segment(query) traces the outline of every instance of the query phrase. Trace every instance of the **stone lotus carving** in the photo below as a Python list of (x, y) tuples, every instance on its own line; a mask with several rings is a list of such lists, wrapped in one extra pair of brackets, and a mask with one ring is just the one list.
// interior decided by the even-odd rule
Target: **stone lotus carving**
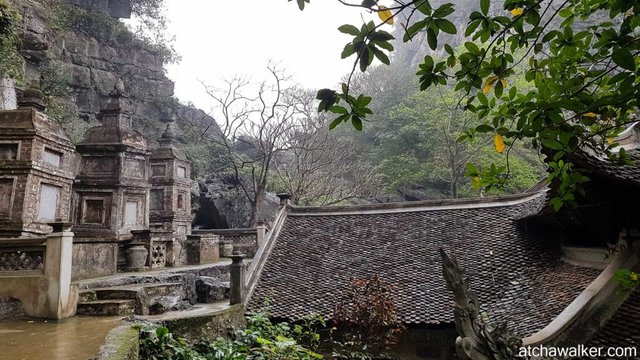
[(471, 290), (468, 279), (455, 259), (448, 256), (444, 250), (440, 249), (441, 256), (443, 261), (443, 272), (448, 288), (453, 292), (455, 301), (454, 317), (457, 330), (459, 335), (456, 341), (456, 352), (461, 359), (470, 360), (502, 360), (515, 359), (522, 344), (522, 340), (507, 329), (506, 323), (493, 329), (480, 315), (480, 306), (475, 292)]

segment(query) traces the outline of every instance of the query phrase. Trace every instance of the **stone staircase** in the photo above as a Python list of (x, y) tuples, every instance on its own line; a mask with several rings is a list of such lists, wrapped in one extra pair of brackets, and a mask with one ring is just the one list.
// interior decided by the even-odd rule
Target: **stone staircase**
[(213, 303), (228, 299), (229, 295), (228, 269), (226, 265), (199, 269), (190, 269), (183, 272), (174, 270), (157, 272), (153, 274), (138, 273), (132, 274), (124, 274), (108, 278), (89, 280), (84, 281), (79, 284), (80, 294), (76, 315), (83, 316), (118, 316), (141, 315), (156, 315), (171, 311), (187, 310), (197, 307), (196, 303)]
[(80, 291), (80, 297), (77, 309), (77, 315), (103, 316), (150, 315), (157, 314), (170, 310), (176, 310), (187, 306), (183, 302), (186, 298), (183, 283), (150, 283), (148, 284), (135, 284), (84, 290)]

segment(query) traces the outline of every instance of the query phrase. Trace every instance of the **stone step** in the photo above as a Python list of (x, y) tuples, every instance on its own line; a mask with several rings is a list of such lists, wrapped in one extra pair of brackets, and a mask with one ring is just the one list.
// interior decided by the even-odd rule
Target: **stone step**
[(207, 277), (199, 277), (196, 281), (196, 287), (197, 301), (200, 303), (214, 303), (229, 298), (230, 286), (229, 282), (221, 281), (215, 278)]
[(87, 301), (79, 302), (77, 308), (76, 315), (91, 316), (125, 316), (135, 314), (136, 300), (94, 300), (92, 301)]
[[(158, 311), (158, 304), (165, 304), (169, 298), (175, 299), (177, 298), (182, 299), (184, 296), (183, 284), (179, 283), (146, 283), (144, 284), (134, 284), (110, 287), (82, 290), (80, 293), (80, 304), (97, 303), (104, 300), (105, 302), (118, 300), (125, 301), (129, 301), (133, 303), (133, 312), (138, 315), (147, 315), (149, 312)], [(77, 313), (83, 315), (83, 313)]]
[(165, 295), (182, 290), (183, 285), (180, 283), (148, 283), (146, 284), (135, 284), (91, 289), (81, 290), (80, 295), (80, 301), (106, 300), (111, 299), (130, 299), (135, 300), (142, 291), (147, 296), (158, 296)]

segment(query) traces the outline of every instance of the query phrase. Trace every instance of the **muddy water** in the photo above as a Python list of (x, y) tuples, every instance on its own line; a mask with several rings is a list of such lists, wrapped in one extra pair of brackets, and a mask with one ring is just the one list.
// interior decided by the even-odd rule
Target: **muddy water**
[(59, 321), (48, 321), (36, 319), (20, 319), (0, 321), (0, 360), (85, 360), (94, 358), (110, 330), (121, 324), (120, 318), (107, 318), (75, 317)]

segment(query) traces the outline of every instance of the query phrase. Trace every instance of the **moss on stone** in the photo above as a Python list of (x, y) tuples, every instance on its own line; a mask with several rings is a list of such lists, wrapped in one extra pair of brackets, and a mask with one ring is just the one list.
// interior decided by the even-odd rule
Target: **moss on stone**
[(139, 327), (130, 325), (122, 325), (112, 330), (108, 335), (105, 343), (100, 349), (97, 359), (100, 360), (134, 360), (139, 358), (139, 336), (140, 332)]
[(235, 305), (208, 315), (185, 318), (162, 321), (162, 325), (167, 327), (175, 336), (184, 338), (191, 341), (195, 341), (203, 339), (214, 339), (218, 337), (228, 337), (230, 330), (244, 328), (245, 324), (245, 316), (244, 318), (245, 308), (241, 305)]

